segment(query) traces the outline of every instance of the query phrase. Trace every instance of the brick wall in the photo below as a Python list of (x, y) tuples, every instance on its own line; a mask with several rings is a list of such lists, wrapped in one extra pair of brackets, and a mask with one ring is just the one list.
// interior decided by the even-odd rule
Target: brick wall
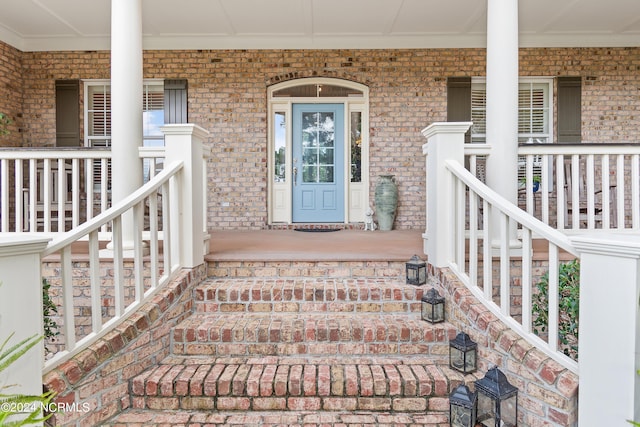
[(497, 365), (505, 374), (510, 382), (518, 388), (518, 410), (519, 425), (531, 427), (562, 426), (576, 426), (578, 415), (578, 376), (544, 354), (514, 332), (474, 297), (472, 293), (447, 269), (436, 269), (430, 266), (430, 275), (435, 275), (440, 293), (447, 298), (446, 319), (460, 331), (466, 332), (478, 345), (478, 368), (484, 374), (492, 365)]
[(192, 290), (204, 277), (206, 268), (204, 264), (192, 270), (185, 270), (131, 317), (91, 346), (45, 375), (43, 380), (48, 389), (56, 392), (55, 402), (73, 409), (55, 414), (47, 425), (84, 426), (95, 426), (130, 406), (129, 380), (151, 366), (158, 363), (168, 355), (170, 350), (170, 330), (190, 314), (193, 306)]
[[(144, 78), (187, 78), (189, 82), (189, 120), (212, 132), (207, 142), (213, 149), (214, 160), (210, 163), (208, 208), (210, 229), (257, 229), (265, 227), (267, 218), (266, 88), (271, 84), (300, 77), (321, 76), (345, 78), (368, 85), (370, 89), (370, 145), (371, 201), (377, 176), (383, 173), (396, 174), (400, 194), (396, 228), (407, 229), (424, 228), (424, 159), (420, 150), (424, 140), (419, 131), (432, 122), (446, 120), (446, 79), (450, 76), (481, 76), (485, 74), (485, 51), (481, 49), (424, 49), (420, 50), (239, 50), (146, 51), (144, 58)], [(588, 142), (637, 142), (640, 131), (640, 116), (636, 112), (640, 106), (640, 48), (547, 48), (520, 50), (520, 67), (522, 76), (583, 76), (583, 141)], [(109, 52), (28, 52), (18, 55), (14, 52), (0, 67), (22, 63), (23, 87), (24, 145), (50, 146), (55, 144), (55, 79), (86, 79), (109, 78)], [(0, 98), (0, 110), (5, 109), (4, 99)], [(222, 207), (222, 201), (230, 201), (229, 206)]]
[(0, 135), (0, 147), (21, 146), (22, 142), (21, 135), (18, 130), (22, 123), (23, 93), (23, 81), (21, 65), (21, 57), (22, 55), (20, 51), (6, 44), (0, 42), (0, 112), (9, 116), (13, 123), (8, 128), (10, 135)]

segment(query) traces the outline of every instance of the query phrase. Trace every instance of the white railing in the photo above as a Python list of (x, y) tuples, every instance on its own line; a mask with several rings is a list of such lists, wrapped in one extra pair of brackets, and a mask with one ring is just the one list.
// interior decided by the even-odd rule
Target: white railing
[[(172, 278), (181, 266), (180, 259), (173, 256), (180, 253), (181, 238), (175, 210), (175, 201), (181, 198), (177, 181), (184, 166), (180, 161), (168, 167), (141, 188), (116, 205), (67, 233), (56, 235), (41, 256), (59, 258), (60, 284), (62, 295), (61, 303), (63, 348), (45, 363), (45, 372), (49, 370), (78, 353), (124, 321)], [(89, 277), (91, 323), (90, 332), (78, 337), (76, 311), (77, 305), (74, 300), (74, 290), (79, 280), (85, 280)], [(72, 244), (87, 239), (88, 261), (80, 277), (76, 277), (80, 268), (74, 262)], [(101, 256), (98, 232), (107, 224), (113, 232), (109, 252)], [(123, 223), (127, 221), (133, 221), (133, 236), (123, 236)], [(102, 272), (105, 268), (113, 270), (113, 278), (106, 284)], [(144, 250), (143, 234), (149, 234), (147, 254)], [(160, 249), (158, 235), (163, 232), (163, 245)], [(132, 270), (125, 279), (125, 269)], [(144, 221), (146, 211), (149, 221)], [(127, 248), (131, 254), (124, 256)]]
[[(0, 149), (0, 232), (59, 232), (68, 231), (106, 210), (111, 204), (111, 150), (102, 148), (60, 149), (28, 149)], [(152, 148), (140, 147), (139, 154), (142, 162), (145, 183), (162, 169), (164, 162), (164, 147)], [(101, 232), (109, 232), (105, 227)]]
[(110, 194), (108, 187), (111, 151), (103, 149), (2, 149), (0, 153), (0, 231), (5, 232), (38, 232), (66, 231), (93, 217), (108, 207)]
[[(574, 372), (578, 370), (577, 362), (565, 354), (559, 344), (559, 279), (558, 274), (561, 257), (577, 258), (578, 254), (567, 236), (527, 214), (487, 187), (460, 164), (449, 160), (445, 165), (451, 176), (453, 187), (450, 212), (456, 213), (453, 220), (452, 258), (449, 267), (479, 300), (484, 301), (487, 307), (508, 326), (549, 356)], [(542, 308), (548, 313), (547, 340), (543, 339), (533, 331), (533, 296), (536, 291), (536, 284), (540, 277), (535, 274), (533, 259), (545, 258), (542, 266), (548, 268), (548, 307)], [(514, 277), (521, 279), (517, 294), (513, 282)], [(468, 220), (464, 215), (468, 211)], [(537, 241), (534, 247), (534, 235)], [(498, 272), (494, 278), (494, 271)]]
[[(640, 231), (640, 146), (632, 144), (526, 144), (519, 147), (518, 177), (520, 184), (518, 201), (520, 207), (543, 222), (559, 230), (570, 232), (582, 230)], [(491, 154), (491, 146), (484, 144), (466, 144), (465, 148), (466, 166), (483, 182), (486, 157)]]
[[(422, 146), (426, 159), (427, 207), (424, 246), (429, 263), (438, 269), (451, 269), (461, 284), (468, 288), (479, 301), (521, 337), (569, 370), (579, 374), (579, 426), (619, 424), (640, 415), (640, 391), (636, 372), (640, 362), (637, 350), (640, 343), (639, 325), (640, 313), (640, 233), (620, 233), (586, 230), (570, 238), (564, 230), (556, 230), (531, 216), (490, 189), (473, 175), (482, 175), (482, 156), (490, 155), (490, 146), (468, 149), (464, 145), (464, 134), (472, 123), (434, 123), (422, 131), (428, 142)], [(563, 260), (580, 259), (580, 339), (578, 343), (579, 363), (561, 353), (558, 338), (561, 320), (559, 304), (564, 295), (559, 295), (559, 265)], [(616, 173), (624, 170), (625, 180), (615, 179), (624, 182), (629, 195), (624, 199), (637, 201), (637, 153), (633, 147), (605, 147), (596, 149), (586, 146), (585, 165), (606, 164), (606, 156), (623, 155), (634, 163), (626, 164), (616, 156)], [(545, 307), (548, 313), (546, 338), (532, 333), (532, 299), (539, 289), (535, 282), (542, 273), (548, 273), (548, 300)], [(525, 156), (525, 177), (531, 181), (536, 165), (530, 156), (569, 156), (573, 167), (574, 155), (583, 156), (580, 152), (554, 152), (551, 144), (543, 147), (523, 147), (520, 154)], [(566, 159), (558, 157), (558, 170), (562, 171)], [(625, 224), (635, 224), (634, 213), (631, 218), (625, 217)], [(576, 178), (572, 169), (571, 177)]]

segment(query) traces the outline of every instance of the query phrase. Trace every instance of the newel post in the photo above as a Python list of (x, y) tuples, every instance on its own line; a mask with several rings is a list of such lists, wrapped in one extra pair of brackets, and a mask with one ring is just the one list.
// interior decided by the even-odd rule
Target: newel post
[(182, 161), (184, 165), (180, 186), (181, 200), (174, 202), (178, 204), (179, 218), (180, 258), (183, 267), (192, 268), (202, 264), (204, 260), (204, 252), (203, 209), (205, 201), (203, 199), (203, 177), (205, 172), (203, 168), (203, 141), (209, 135), (208, 131), (194, 124), (171, 124), (160, 127), (165, 136), (166, 161), (168, 165), (176, 161)]
[(640, 421), (640, 376), (636, 373), (640, 368), (640, 237), (636, 235), (599, 235), (595, 237), (578, 236), (571, 239), (581, 256), (580, 276), (579, 375), (579, 426), (627, 425), (626, 420)]
[(424, 243), (424, 251), (428, 258), (428, 262), (436, 267), (446, 267), (452, 258), (452, 223), (454, 216), (452, 209), (453, 188), (451, 175), (446, 169), (445, 164), (449, 159), (464, 165), (464, 135), (471, 126), (472, 122), (441, 122), (432, 124), (421, 132), (428, 141), (423, 146), (423, 152), (426, 156), (426, 229), (423, 235)]
[[(34, 335), (43, 336), (43, 310), (41, 264), (40, 254), (44, 250), (50, 239), (41, 237), (12, 235), (14, 236), (0, 236), (0, 342), (4, 342), (13, 332), (13, 337), (9, 343), (8, 347)], [(9, 369), (0, 374), (0, 385), (17, 384), (2, 393), (15, 394), (42, 395), (42, 371), (44, 360), (44, 343), (40, 342), (12, 364)]]

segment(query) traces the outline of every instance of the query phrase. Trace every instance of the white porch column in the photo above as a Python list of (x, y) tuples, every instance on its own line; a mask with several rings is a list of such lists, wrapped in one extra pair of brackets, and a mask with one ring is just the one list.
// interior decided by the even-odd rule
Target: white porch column
[[(141, 186), (143, 182), (141, 161), (138, 154), (138, 147), (142, 146), (143, 128), (142, 120), (143, 104), (143, 60), (142, 37), (142, 9), (141, 0), (112, 0), (111, 19), (111, 126), (112, 148), (112, 195), (113, 203), (119, 202)], [(133, 218), (123, 220), (123, 239), (126, 249), (133, 248)]]
[(640, 377), (637, 373), (640, 365), (640, 235), (599, 235), (595, 237), (580, 236), (572, 238), (572, 242), (581, 255), (580, 287), (580, 322), (579, 357), (580, 372), (579, 385), (579, 427), (600, 426), (627, 426), (626, 420), (640, 421)]
[(427, 188), (426, 215), (426, 230), (423, 236), (425, 253), (428, 257), (428, 262), (436, 267), (447, 267), (449, 262), (453, 259), (452, 240), (452, 222), (455, 216), (451, 210), (453, 193), (453, 185), (450, 173), (445, 169), (445, 162), (450, 159), (464, 165), (464, 135), (471, 126), (471, 122), (446, 122), (442, 123), (433, 123), (421, 132), (428, 141), (423, 146), (423, 152), (426, 156), (426, 184)]
[(179, 231), (181, 243), (180, 248), (180, 258), (183, 267), (192, 268), (204, 263), (204, 236), (203, 223), (204, 219), (203, 180), (205, 171), (203, 169), (203, 141), (210, 132), (194, 124), (171, 124), (163, 126), (160, 130), (165, 134), (166, 158), (167, 165), (177, 161), (182, 161), (184, 165), (182, 177), (179, 184), (181, 188), (181, 200), (176, 201), (178, 210)]
[[(518, 0), (488, 0), (486, 92), (487, 99), (486, 140), (493, 148), (486, 164), (486, 182), (488, 186), (514, 204), (517, 204), (518, 181), (517, 177), (518, 123), (518, 78), (519, 74), (518, 57)], [(500, 232), (498, 222), (494, 222), (492, 229)], [(510, 232), (515, 236), (515, 229)]]
[[(0, 236), (0, 343), (7, 339), (11, 334), (15, 333), (8, 346), (14, 345), (23, 340), (34, 335), (43, 336), (42, 283), (40, 256), (50, 239), (39, 237), (20, 235)], [(6, 390), (7, 393), (16, 394), (40, 395), (42, 391), (42, 369), (44, 361), (44, 344), (40, 342), (23, 356), (13, 363), (10, 369), (4, 371), (0, 377), (0, 386), (15, 383), (16, 387)]]

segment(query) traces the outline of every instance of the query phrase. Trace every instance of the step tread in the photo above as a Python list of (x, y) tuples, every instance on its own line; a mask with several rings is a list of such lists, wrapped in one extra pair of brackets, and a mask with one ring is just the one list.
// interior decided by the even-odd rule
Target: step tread
[[(157, 405), (171, 409), (195, 409), (183, 407), (196, 398), (204, 399), (210, 404), (222, 398), (248, 398), (243, 404), (251, 406), (256, 399), (266, 400), (280, 398), (278, 405), (288, 405), (288, 400), (299, 398), (315, 399), (313, 404), (322, 406), (333, 399), (384, 398), (392, 405), (393, 399), (445, 397), (461, 382), (478, 379), (474, 374), (465, 376), (451, 369), (444, 363), (434, 363), (434, 359), (427, 356), (395, 357), (273, 357), (182, 358), (171, 356), (158, 365), (150, 368), (133, 379), (131, 387), (132, 395), (156, 399), (145, 403), (151, 407)], [(220, 411), (226, 408), (217, 406)], [(351, 409), (370, 409), (361, 407)]]
[(448, 419), (447, 414), (442, 412), (426, 413), (396, 412), (344, 411), (289, 411), (285, 412), (259, 411), (249, 413), (229, 412), (191, 411), (160, 411), (129, 409), (119, 414), (111, 420), (103, 425), (107, 427), (149, 427), (161, 425), (166, 426), (215, 427), (248, 426), (279, 427), (283, 426), (298, 427), (331, 427), (336, 426), (349, 427), (366, 425), (404, 427), (441, 427), (448, 426)]

